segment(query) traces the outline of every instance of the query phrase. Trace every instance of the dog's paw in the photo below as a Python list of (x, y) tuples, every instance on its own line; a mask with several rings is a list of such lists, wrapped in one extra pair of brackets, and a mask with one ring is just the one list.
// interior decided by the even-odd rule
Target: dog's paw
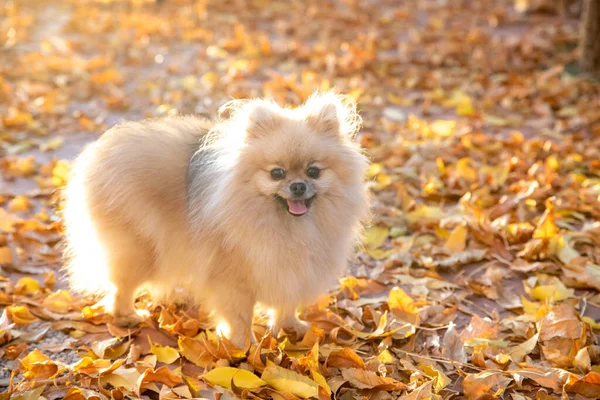
[(289, 328), (293, 330), (297, 333), (298, 337), (302, 337), (306, 334), (310, 327), (310, 324), (304, 321), (294, 318), (294, 321), (290, 324)]
[(139, 325), (146, 320), (149, 315), (148, 313), (144, 311), (139, 310), (132, 313), (126, 314), (115, 314), (113, 317), (112, 324), (121, 327), (127, 327), (131, 328)]
[(276, 324), (273, 328), (274, 334), (276, 334), (282, 329), (287, 332), (295, 332), (298, 338), (302, 338), (310, 328), (310, 324), (306, 322), (294, 317), (288, 319), (284, 322), (280, 324)]

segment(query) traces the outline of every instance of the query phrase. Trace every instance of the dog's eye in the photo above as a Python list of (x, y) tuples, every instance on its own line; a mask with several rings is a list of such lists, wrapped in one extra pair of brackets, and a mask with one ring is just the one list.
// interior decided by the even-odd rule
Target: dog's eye
[(312, 179), (317, 179), (320, 175), (320, 169), (316, 167), (309, 167), (306, 172), (308, 177)]
[(284, 178), (285, 178), (285, 171), (281, 168), (275, 168), (270, 171), (271, 178), (275, 180), (280, 180)]

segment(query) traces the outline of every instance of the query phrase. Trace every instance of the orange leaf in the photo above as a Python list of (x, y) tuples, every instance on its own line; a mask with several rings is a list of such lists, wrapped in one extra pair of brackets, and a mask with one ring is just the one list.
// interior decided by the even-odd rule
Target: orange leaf
[(56, 374), (58, 370), (58, 366), (53, 361), (38, 350), (36, 348), (24, 358), (20, 360), (21, 366), (24, 370), (23, 376), (28, 380), (37, 379), (39, 380), (48, 378)]
[(183, 383), (182, 377), (176, 375), (166, 366), (162, 366), (154, 371), (147, 369), (141, 376), (138, 381), (140, 388), (144, 383), (158, 382), (166, 385), (170, 387)]
[(582, 396), (589, 398), (600, 398), (600, 373), (592, 371), (582, 377), (578, 379), (571, 375), (566, 385), (567, 392), (572, 392), (577, 393)]
[(329, 355), (326, 362), (326, 367), (343, 368), (356, 368), (365, 369), (365, 364), (361, 357), (356, 354), (352, 349), (348, 348), (341, 349), (337, 349), (332, 351)]
[(8, 316), (16, 325), (27, 325), (37, 320), (37, 318), (31, 314), (28, 307), (23, 305), (11, 305), (6, 308)]

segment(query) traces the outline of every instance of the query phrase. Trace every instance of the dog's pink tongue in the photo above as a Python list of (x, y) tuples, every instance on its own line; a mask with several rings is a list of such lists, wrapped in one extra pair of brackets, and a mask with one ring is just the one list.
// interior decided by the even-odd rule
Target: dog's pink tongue
[(307, 208), (305, 202), (305, 200), (287, 200), (289, 212), (296, 215), (301, 215), (307, 212)]

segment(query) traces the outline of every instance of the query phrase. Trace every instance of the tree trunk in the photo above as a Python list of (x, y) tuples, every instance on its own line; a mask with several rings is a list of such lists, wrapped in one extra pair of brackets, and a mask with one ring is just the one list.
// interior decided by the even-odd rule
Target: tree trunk
[(582, 70), (595, 76), (600, 78), (600, 0), (584, 0), (581, 24), (580, 37), (580, 63)]

